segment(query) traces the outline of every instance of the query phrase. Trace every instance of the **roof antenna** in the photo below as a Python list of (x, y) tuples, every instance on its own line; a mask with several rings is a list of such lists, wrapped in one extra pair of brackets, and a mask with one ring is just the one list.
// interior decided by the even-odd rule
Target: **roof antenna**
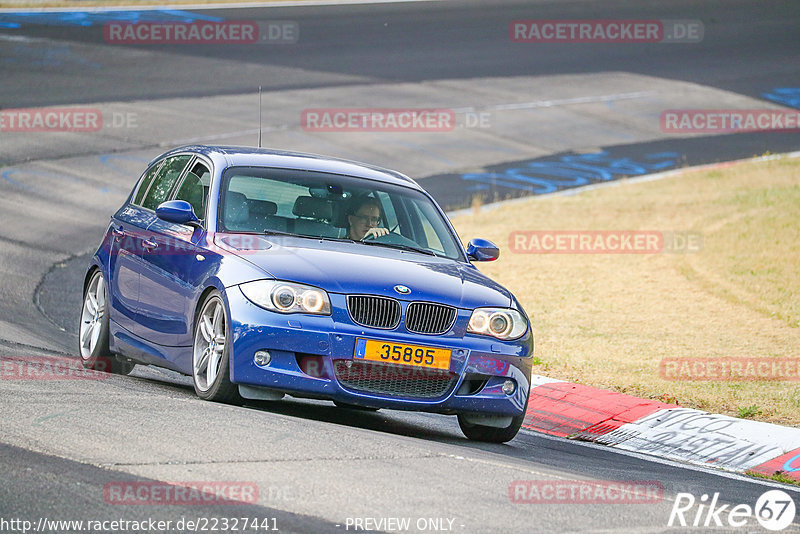
[(258, 148), (262, 148), (262, 86), (259, 86), (259, 121), (258, 144)]

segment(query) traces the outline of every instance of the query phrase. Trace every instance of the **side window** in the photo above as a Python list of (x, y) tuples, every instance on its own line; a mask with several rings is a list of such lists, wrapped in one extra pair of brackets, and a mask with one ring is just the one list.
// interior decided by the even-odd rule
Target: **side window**
[(414, 199), (406, 203), (409, 210), (409, 214), (412, 219), (412, 224), (415, 228), (415, 241), (419, 244), (429, 249), (445, 255), (449, 257), (457, 257), (459, 254), (441, 217), (430, 202), (421, 202)]
[(184, 200), (188, 202), (192, 205), (195, 215), (201, 219), (205, 219), (205, 211), (207, 194), (210, 184), (210, 172), (204, 163), (197, 162), (187, 174), (179, 188), (175, 198), (177, 200)]
[(398, 224), (397, 214), (396, 213), (391, 199), (388, 193), (382, 192), (377, 192), (376, 195), (380, 202), (381, 202), (383, 215), (384, 215), (386, 224), (389, 229), (395, 228)]
[(148, 169), (142, 179), (133, 202), (134, 205), (141, 206), (143, 199), (149, 188), (160, 167), (162, 162), (158, 162), (149, 169)]
[(169, 194), (191, 157), (189, 154), (167, 158), (159, 170), (141, 205), (145, 208), (155, 210), (160, 204), (166, 200)]
[[(428, 247), (437, 251), (443, 251), (443, 247), (442, 243), (426, 214), (423, 213), (417, 203), (412, 201), (411, 203), (412, 209), (415, 212), (423, 231), (425, 244)], [(422, 242), (422, 239), (418, 239), (419, 242)]]

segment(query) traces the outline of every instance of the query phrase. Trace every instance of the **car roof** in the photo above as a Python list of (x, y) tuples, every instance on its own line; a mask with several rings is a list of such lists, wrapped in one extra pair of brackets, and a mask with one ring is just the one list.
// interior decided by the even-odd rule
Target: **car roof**
[(223, 163), (224, 167), (239, 166), (264, 167), (315, 171), (356, 177), (414, 188), (418, 190), (423, 190), (414, 180), (396, 171), (358, 162), (332, 157), (306, 153), (262, 148), (233, 146), (190, 145), (177, 148), (161, 155), (157, 160), (174, 154), (190, 152), (204, 155), (216, 163)]

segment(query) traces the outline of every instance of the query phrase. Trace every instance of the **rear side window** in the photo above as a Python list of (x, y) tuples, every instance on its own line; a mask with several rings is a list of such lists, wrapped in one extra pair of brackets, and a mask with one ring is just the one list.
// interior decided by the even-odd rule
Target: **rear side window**
[(166, 200), (169, 194), (191, 158), (190, 154), (167, 158), (164, 163), (158, 171), (147, 192), (141, 205), (145, 208), (155, 210), (160, 204)]
[(145, 174), (137, 191), (133, 204), (140, 206), (157, 173), (157, 172), (160, 167), (162, 162), (158, 162), (149, 169)]

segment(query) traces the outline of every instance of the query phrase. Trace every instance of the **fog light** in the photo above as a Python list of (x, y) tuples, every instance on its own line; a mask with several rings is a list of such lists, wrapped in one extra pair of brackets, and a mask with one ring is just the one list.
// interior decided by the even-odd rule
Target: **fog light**
[(255, 353), (254, 357), (254, 361), (257, 366), (264, 367), (270, 363), (271, 359), (271, 355), (268, 351), (260, 350)]
[(502, 386), (502, 391), (507, 395), (511, 395), (515, 392), (516, 388), (516, 385), (514, 381), (509, 379), (509, 380), (504, 381), (503, 385)]

